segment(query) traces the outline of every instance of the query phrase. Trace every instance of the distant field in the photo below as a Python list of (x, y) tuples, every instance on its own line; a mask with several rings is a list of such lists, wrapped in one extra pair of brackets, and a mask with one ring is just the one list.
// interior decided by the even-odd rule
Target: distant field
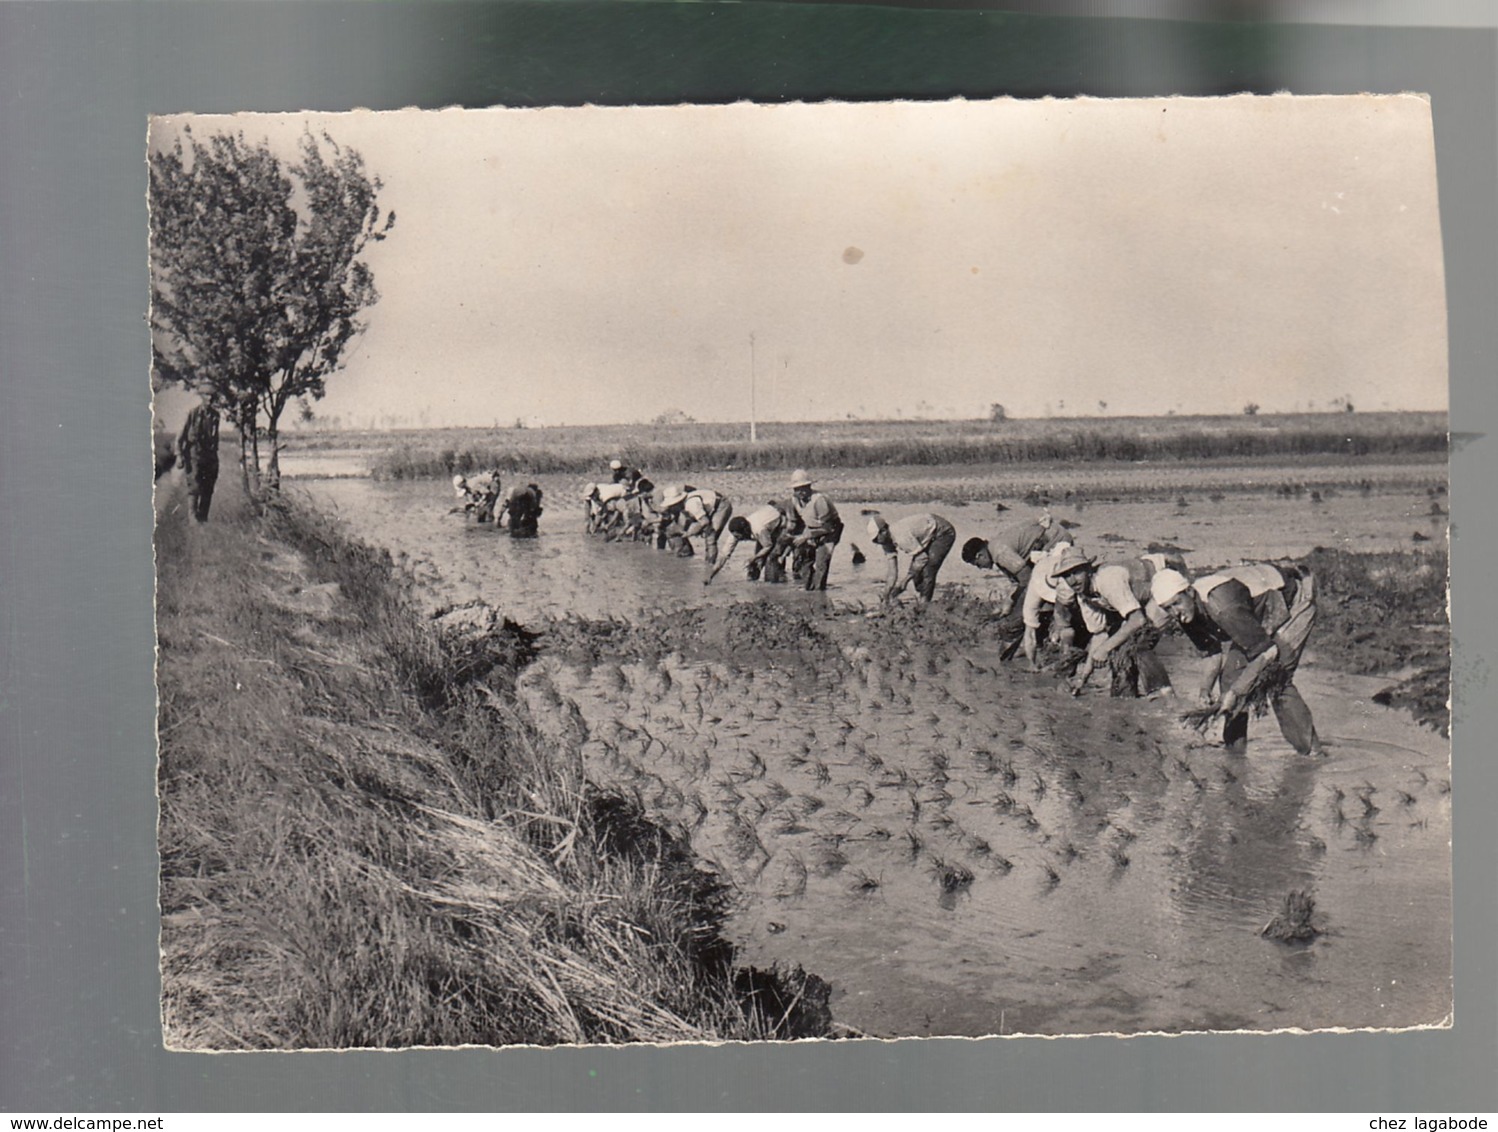
[(442, 429), (375, 431), (301, 430), (286, 436), (286, 455), (307, 457), (310, 464), (337, 457), (380, 479), (429, 478), (496, 467), (510, 472), (587, 474), (616, 457), (656, 474), (721, 469), (851, 468), (887, 465), (1018, 464), (1033, 462), (1124, 462), (1296, 457), (1444, 458), (1449, 443), (1446, 413), (1326, 413), (1252, 416), (1101, 418), (988, 421), (853, 421), (763, 424), (758, 430), (758, 443), (749, 443), (747, 424), (708, 424), (581, 426), (534, 429)]

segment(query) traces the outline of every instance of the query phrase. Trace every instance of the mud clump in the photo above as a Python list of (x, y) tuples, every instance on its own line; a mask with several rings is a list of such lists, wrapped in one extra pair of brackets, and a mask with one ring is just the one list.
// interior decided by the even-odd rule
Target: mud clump
[(1368, 676), (1400, 672), (1403, 679), (1374, 696), (1377, 703), (1409, 709), (1418, 721), (1449, 736), (1450, 628), (1447, 610), (1447, 555), (1439, 550), (1362, 554), (1318, 547), (1305, 561), (1317, 578), (1319, 594), (1317, 623), (1306, 651), (1316, 662), (1344, 671)]
[(808, 650), (820, 652), (833, 649), (831, 643), (823, 632), (806, 617), (773, 604), (756, 602), (733, 604), (722, 612), (723, 643), (730, 652), (761, 650)]
[(591, 619), (573, 615), (550, 620), (540, 634), (545, 650), (590, 667), (603, 661), (622, 662), (641, 660), (658, 660), (674, 652), (684, 651), (682, 645), (700, 639), (706, 611), (698, 609), (675, 612), (637, 621), (620, 618)]
[(1259, 934), (1266, 938), (1286, 943), (1309, 943), (1323, 933), (1312, 923), (1316, 901), (1305, 891), (1292, 891), (1286, 894), (1280, 912), (1263, 927)]

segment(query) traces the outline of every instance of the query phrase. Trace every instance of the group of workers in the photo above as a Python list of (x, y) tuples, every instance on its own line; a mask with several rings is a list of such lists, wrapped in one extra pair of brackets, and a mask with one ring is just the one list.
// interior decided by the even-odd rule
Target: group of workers
[(806, 472), (798, 469), (791, 477), (789, 498), (772, 500), (742, 515), (736, 515), (731, 501), (720, 492), (686, 483), (668, 485), (659, 489), (638, 470), (617, 459), (611, 462), (611, 482), (588, 485), (584, 492), (587, 532), (610, 537), (652, 541), (658, 549), (672, 549), (681, 556), (694, 556), (693, 542), (700, 539), (708, 573), (705, 584), (716, 577), (741, 542), (755, 546), (746, 571), (748, 578), (779, 584), (791, 579), (808, 590), (825, 591), (834, 549), (842, 539), (844, 525), (837, 509)]
[(1001, 618), (1011, 619), (1017, 598), (1022, 626), (1018, 642), (1031, 669), (1037, 668), (1038, 643), (1043, 630), (1057, 646), (1082, 649), (1082, 657), (1068, 680), (1072, 693), (1080, 693), (1093, 673), (1105, 665), (1112, 671), (1114, 694), (1141, 696), (1173, 694), (1169, 673), (1154, 649), (1165, 631), (1177, 627), (1202, 656), (1209, 658), (1198, 694), (1200, 706), (1223, 719), (1223, 743), (1232, 752), (1246, 747), (1250, 709), (1262, 703), (1273, 709), (1285, 739), (1303, 756), (1323, 755), (1312, 714), (1292, 681), (1316, 615), (1315, 579), (1306, 568), (1290, 563), (1255, 563), (1213, 571), (1193, 579), (1180, 556), (1154, 553), (1102, 564), (1076, 546), (1048, 514), (1005, 530), (997, 540), (969, 539), (962, 549), (963, 560), (979, 569), (999, 572), (1010, 584), (1000, 603)]
[(542, 489), (534, 483), (513, 485), (507, 493), (503, 491), (500, 473), (497, 468), (470, 478), (458, 473), (451, 478), (454, 492), (460, 502), (452, 511), (471, 515), (479, 523), (493, 523), (507, 528), (512, 538), (532, 538), (537, 535), (539, 519), (542, 513)]
[[(992, 538), (970, 537), (960, 550), (964, 563), (1006, 581), (998, 600), (1001, 640), (1038, 672), (1042, 634), (1073, 663), (1067, 683), (1075, 695), (1100, 668), (1110, 671), (1113, 695), (1150, 696), (1173, 695), (1169, 671), (1155, 651), (1163, 633), (1177, 628), (1210, 661), (1199, 692), (1200, 708), (1223, 718), (1223, 742), (1232, 751), (1246, 745), (1250, 708), (1272, 707), (1286, 740), (1302, 755), (1322, 754), (1311, 713), (1292, 681), (1317, 611), (1314, 577), (1302, 567), (1288, 563), (1240, 565), (1192, 578), (1181, 556), (1155, 552), (1104, 564), (1074, 544), (1068, 531), (1047, 513), (1009, 525)], [(732, 502), (720, 492), (685, 483), (657, 487), (642, 472), (615, 459), (609, 482), (589, 484), (584, 492), (586, 531), (608, 538), (645, 540), (685, 556), (694, 555), (693, 542), (700, 541), (710, 584), (742, 542), (753, 547), (746, 569), (748, 579), (825, 591), (834, 551), (846, 531), (837, 508), (804, 470), (796, 469), (787, 484), (790, 494), (736, 515)], [(888, 604), (912, 587), (921, 603), (932, 600), (938, 575), (956, 540), (955, 526), (943, 516), (922, 511), (890, 521), (876, 510), (865, 510), (867, 538), (885, 557), (888, 573), (880, 594)], [(456, 476), (453, 483), (482, 522), (500, 497), (498, 471), (468, 481)], [(515, 491), (506, 497), (498, 515), (534, 535), (541, 490), (532, 484), (517, 490), (535, 503), (517, 504)], [(865, 560), (854, 545), (855, 564)]]

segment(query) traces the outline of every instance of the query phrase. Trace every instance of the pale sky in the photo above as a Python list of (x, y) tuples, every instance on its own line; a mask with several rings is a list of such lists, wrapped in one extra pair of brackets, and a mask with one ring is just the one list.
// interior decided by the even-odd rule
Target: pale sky
[[(1443, 282), (1430, 107), (1417, 98), (1276, 98), (966, 102), (266, 115), (192, 119), (197, 134), (232, 126), (291, 155), (306, 125), (360, 151), (398, 217), (393, 235), (368, 255), (382, 299), (365, 314), (369, 328), (316, 411), (349, 424), (582, 424), (639, 421), (676, 409), (702, 420), (748, 420), (752, 369), (759, 420), (981, 416), (998, 401), (1014, 416), (1238, 412), (1250, 400), (1271, 412), (1324, 407), (1346, 395), (1361, 409), (1446, 409), (1448, 396)], [(169, 144), (183, 117), (153, 123), (153, 145)]]

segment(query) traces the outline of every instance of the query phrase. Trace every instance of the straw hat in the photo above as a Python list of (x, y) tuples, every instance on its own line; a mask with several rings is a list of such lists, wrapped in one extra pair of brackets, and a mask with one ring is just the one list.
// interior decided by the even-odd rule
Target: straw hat
[(610, 461), (610, 469), (614, 471), (622, 470), (623, 466), (622, 461), (618, 459), (614, 459)]
[(789, 485), (793, 490), (802, 487), (811, 487), (814, 482), (805, 470), (798, 468), (793, 473)]
[(1049, 581), (1054, 586), (1056, 580), (1062, 578), (1071, 571), (1084, 567), (1092, 567), (1095, 563), (1095, 559), (1076, 548), (1072, 547), (1063, 552), (1049, 571)]
[(881, 516), (875, 514), (869, 517), (866, 529), (870, 540), (877, 542), (886, 537), (888, 533), (888, 524)]
[(460, 489), (466, 486), (466, 479), (462, 474), (457, 474), (452, 477), (452, 484), (455, 489)]
[(673, 507), (685, 500), (687, 493), (683, 486), (677, 485), (671, 485), (662, 489), (661, 508)]
[(1189, 580), (1178, 571), (1169, 568), (1157, 571), (1151, 580), (1151, 599), (1158, 605), (1163, 607), (1190, 587)]

